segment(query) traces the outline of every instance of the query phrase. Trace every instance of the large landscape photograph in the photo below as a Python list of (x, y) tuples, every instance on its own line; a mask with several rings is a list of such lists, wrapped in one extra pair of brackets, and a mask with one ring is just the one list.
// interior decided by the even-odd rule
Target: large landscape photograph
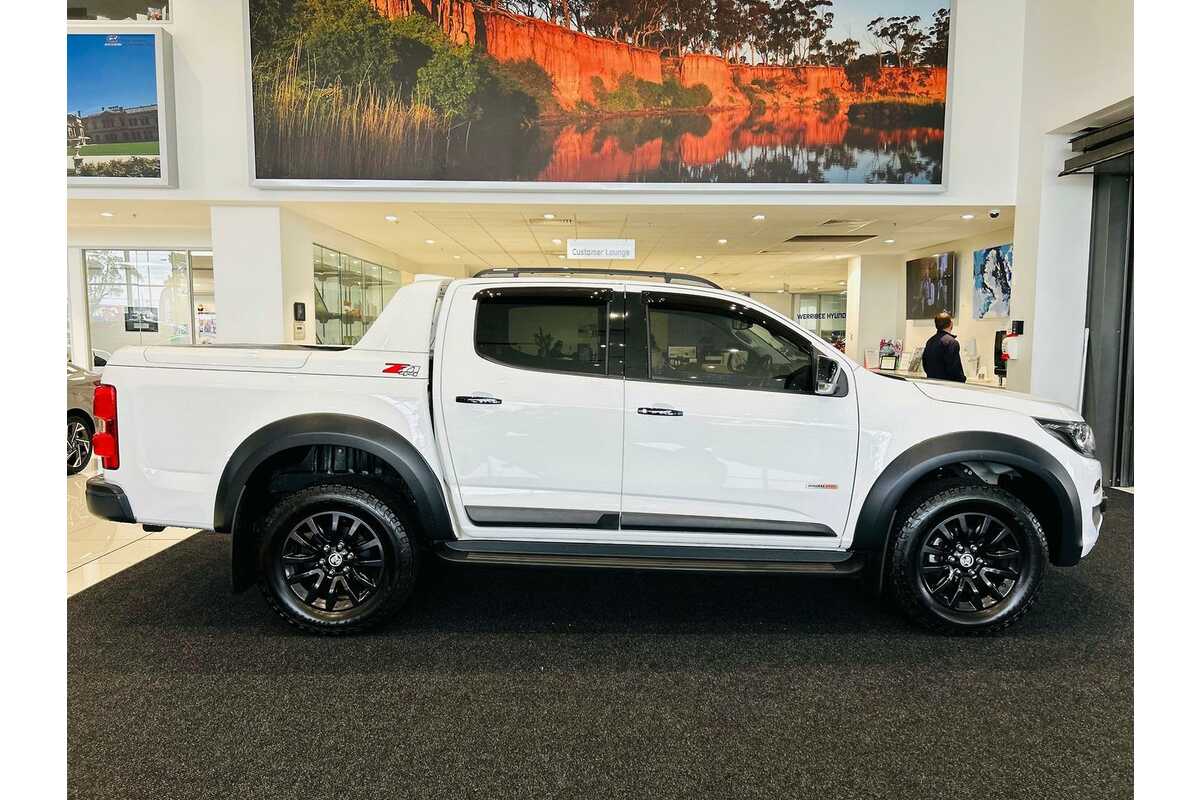
[(738, 183), (941, 184), (950, 29), (949, 0), (348, 0), (250, 0), (255, 160), (258, 179)]

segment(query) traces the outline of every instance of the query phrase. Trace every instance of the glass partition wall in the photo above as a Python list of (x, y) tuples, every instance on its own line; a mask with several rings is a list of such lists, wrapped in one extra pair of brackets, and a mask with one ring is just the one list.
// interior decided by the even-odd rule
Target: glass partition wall
[(210, 343), (215, 339), (215, 307), (212, 291), (212, 257), (210, 251), (165, 250), (96, 249), (84, 250), (89, 323), (92, 347), (102, 358), (125, 345), (162, 345)]
[(846, 295), (840, 294), (796, 294), (794, 300), (794, 317), (801, 326), (842, 349), (845, 345), (847, 312), (846, 311)]
[(383, 308), (400, 287), (400, 271), (342, 253), (319, 244), (313, 244), (313, 263), (316, 341), (321, 344), (351, 345), (357, 343), (378, 317)]

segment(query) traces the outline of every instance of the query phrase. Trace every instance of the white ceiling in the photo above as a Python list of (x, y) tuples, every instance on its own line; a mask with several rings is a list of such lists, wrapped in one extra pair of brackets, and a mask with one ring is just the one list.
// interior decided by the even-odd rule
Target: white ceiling
[[(1014, 209), (1001, 206), (999, 219), (989, 219), (987, 207), (878, 205), (832, 206), (705, 206), (585, 205), (413, 204), (326, 202), (281, 204), (295, 212), (393, 252), (413, 272), (463, 274), (488, 267), (543, 266), (614, 267), (697, 273), (738, 291), (827, 291), (844, 289), (848, 259), (853, 255), (903, 253), (1011, 227)], [(70, 200), (67, 219), (71, 228), (209, 228), (209, 205), (191, 202)], [(568, 238), (635, 238), (637, 259), (632, 262), (567, 261), (561, 258)], [(795, 234), (867, 234), (874, 238), (855, 244), (788, 244), (784, 241)], [(114, 217), (100, 217), (100, 211), (109, 211)], [(851, 221), (824, 225), (832, 219)]]

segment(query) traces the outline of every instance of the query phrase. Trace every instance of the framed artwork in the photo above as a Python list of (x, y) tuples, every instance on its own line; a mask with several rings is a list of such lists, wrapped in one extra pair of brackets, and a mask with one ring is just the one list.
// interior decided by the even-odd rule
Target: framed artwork
[(174, 121), (170, 63), (170, 36), (160, 28), (111, 27), (90, 26), (67, 33), (67, 116), (66, 166), (68, 186), (174, 186)]
[(170, 0), (66, 0), (66, 15), (68, 20), (72, 22), (84, 21), (111, 22), (157, 23), (170, 21)]
[(956, 257), (954, 252), (946, 252), (916, 259), (906, 262), (906, 319), (931, 321), (936, 314), (946, 310), (953, 315), (956, 311)]
[(1010, 316), (1011, 310), (1013, 267), (1013, 247), (1011, 243), (989, 247), (974, 251), (973, 256), (973, 284), (972, 315), (974, 319), (995, 318), (1006, 318)]
[(595, 184), (636, 191), (659, 185), (755, 190), (839, 187), (926, 190), (942, 189), (952, 25), (951, 0), (836, 0), (778, 3), (730, 7), (704, 0), (646, 4), (583, 0), (568, 3), (465, 0), (246, 0), (254, 183), (261, 186), (346, 186), (355, 188), (516, 189), (552, 184)]

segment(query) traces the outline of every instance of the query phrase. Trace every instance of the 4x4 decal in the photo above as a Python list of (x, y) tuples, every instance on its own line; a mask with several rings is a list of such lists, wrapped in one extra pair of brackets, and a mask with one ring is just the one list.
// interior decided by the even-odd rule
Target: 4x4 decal
[(382, 372), (385, 374), (394, 374), (409, 377), (419, 377), (420, 369), (420, 365), (401, 363), (392, 363), (388, 362)]

